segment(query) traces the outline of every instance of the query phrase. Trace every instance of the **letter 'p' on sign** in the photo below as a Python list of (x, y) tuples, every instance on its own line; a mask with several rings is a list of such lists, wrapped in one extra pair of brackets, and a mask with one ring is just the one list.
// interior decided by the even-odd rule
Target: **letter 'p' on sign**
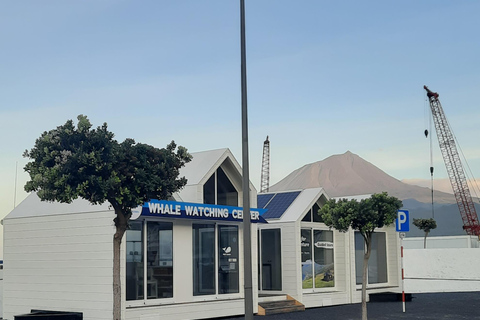
[(399, 232), (408, 232), (409, 230), (409, 212), (406, 210), (398, 210), (397, 214), (397, 218), (395, 221), (396, 227), (396, 231)]

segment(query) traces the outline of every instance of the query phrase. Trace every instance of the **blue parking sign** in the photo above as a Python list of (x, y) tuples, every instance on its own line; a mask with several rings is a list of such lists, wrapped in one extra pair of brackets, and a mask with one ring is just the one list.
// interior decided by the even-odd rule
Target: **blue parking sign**
[(395, 221), (396, 227), (396, 231), (399, 232), (408, 232), (409, 230), (409, 211), (407, 210), (398, 210), (397, 214), (397, 218)]

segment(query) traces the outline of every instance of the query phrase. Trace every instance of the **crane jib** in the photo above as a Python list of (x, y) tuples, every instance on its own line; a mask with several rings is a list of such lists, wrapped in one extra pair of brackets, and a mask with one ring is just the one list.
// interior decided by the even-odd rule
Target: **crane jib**
[(463, 227), (467, 234), (480, 236), (480, 226), (474, 204), (468, 186), (467, 181), (459, 155), (455, 144), (455, 140), (438, 97), (438, 93), (430, 91), (427, 86), (424, 86), (428, 97), (438, 139), (443, 158), (461, 216), (463, 221), (464, 227)]

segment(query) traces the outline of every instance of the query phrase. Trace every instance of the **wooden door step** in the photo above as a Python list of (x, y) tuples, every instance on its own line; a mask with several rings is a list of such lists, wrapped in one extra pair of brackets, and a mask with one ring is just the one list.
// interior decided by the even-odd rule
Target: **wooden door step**
[(286, 299), (277, 301), (259, 302), (258, 315), (267, 315), (283, 313), (296, 312), (305, 310), (305, 306), (301, 303), (292, 297), (287, 294)]

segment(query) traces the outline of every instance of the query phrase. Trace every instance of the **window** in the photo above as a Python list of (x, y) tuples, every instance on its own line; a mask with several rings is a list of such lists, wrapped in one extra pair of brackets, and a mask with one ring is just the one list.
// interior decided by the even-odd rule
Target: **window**
[(239, 293), (239, 278), (238, 243), (238, 226), (218, 226), (218, 261), (219, 265), (218, 286), (218, 293), (222, 294), (231, 293)]
[(318, 222), (323, 223), (323, 221), (321, 217), (318, 213), (320, 209), (320, 207), (316, 202), (312, 207), (306, 214), (302, 220), (302, 222)]
[(301, 231), (301, 253), (302, 275), (302, 289), (310, 289), (330, 287), (335, 287), (334, 276), (334, 254), (333, 231), (302, 228)]
[(194, 295), (202, 295), (215, 294), (215, 226), (206, 224), (193, 225), (193, 270), (194, 288), (193, 286)]
[(144, 271), (143, 260), (144, 262), (143, 251), (143, 222), (134, 221), (129, 225), (131, 225), (130, 229), (126, 231), (126, 300), (135, 300), (144, 298), (143, 281)]
[(258, 235), (258, 253), (259, 290), (269, 290), (282, 291), (282, 265), (281, 242), (281, 229), (265, 229), (263, 230), (259, 230)]
[[(374, 232), (372, 235), (371, 254), (369, 259), (367, 272), (368, 284), (388, 283), (387, 263), (386, 240), (386, 234), (383, 232)], [(365, 243), (363, 237), (359, 232), (355, 232), (355, 256), (356, 278), (356, 284), (362, 284), (363, 266), (363, 261), (365, 250)]]
[(149, 222), (147, 224), (147, 277), (146, 281), (147, 285), (147, 299), (152, 299), (173, 297), (173, 244), (172, 231), (173, 223), (155, 222)]
[[(132, 300), (155, 299), (173, 297), (173, 224), (168, 222), (156, 222), (150, 221), (146, 223), (139, 221), (135, 221), (131, 223), (131, 227), (126, 233), (126, 245), (127, 249), (126, 268), (126, 300)], [(144, 242), (144, 234), (146, 230), (146, 245)]]
[(218, 294), (239, 293), (239, 265), (238, 242), (238, 226), (206, 224), (194, 224), (192, 228), (193, 232), (193, 296)]
[(229, 179), (222, 168), (219, 167), (216, 171), (203, 186), (204, 202), (206, 204), (212, 204), (234, 206), (238, 206), (238, 193), (234, 186)]

